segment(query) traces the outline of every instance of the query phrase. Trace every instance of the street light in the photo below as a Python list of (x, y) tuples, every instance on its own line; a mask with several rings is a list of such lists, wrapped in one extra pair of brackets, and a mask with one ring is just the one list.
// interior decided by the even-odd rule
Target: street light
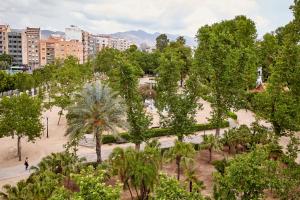
[(48, 117), (46, 117), (47, 123), (46, 121), (47, 125), (46, 133), (47, 135), (46, 134), (47, 138), (49, 137), (48, 132)]

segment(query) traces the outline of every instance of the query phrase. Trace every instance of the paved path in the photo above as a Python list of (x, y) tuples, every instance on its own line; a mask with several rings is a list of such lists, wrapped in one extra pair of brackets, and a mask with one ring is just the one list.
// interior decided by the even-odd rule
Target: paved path
[[(13, 167), (9, 167), (0, 169), (0, 180), (2, 181), (19, 177), (25, 178), (29, 176), (30, 174), (29, 170), (26, 171), (24, 166), (23, 163)], [(134, 144), (130, 143), (124, 143), (126, 144), (121, 144), (103, 145), (102, 148), (102, 157), (105, 161), (107, 159), (115, 147), (120, 147), (125, 148), (130, 147), (134, 147)], [(211, 130), (203, 132), (205, 131), (198, 132), (193, 135), (188, 136), (184, 138), (184, 141), (192, 143), (199, 144), (202, 142), (202, 135), (205, 134), (214, 134), (216, 130)], [(85, 149), (80, 149), (78, 153), (79, 157), (85, 157), (87, 161), (87, 162), (91, 162), (96, 161), (96, 156), (95, 149), (93, 148), (83, 148)], [(174, 144), (175, 139), (176, 141), (176, 136), (171, 136), (167, 137), (163, 137), (159, 138), (159, 142), (161, 143), (161, 148), (165, 148), (172, 147)], [(37, 165), (39, 161), (29, 164), (32, 165)], [(144, 142), (141, 146), (141, 149), (143, 149), (145, 145)], [(221, 134), (223, 133), (225, 129), (221, 129)], [(38, 159), (41, 160), (42, 158)]]

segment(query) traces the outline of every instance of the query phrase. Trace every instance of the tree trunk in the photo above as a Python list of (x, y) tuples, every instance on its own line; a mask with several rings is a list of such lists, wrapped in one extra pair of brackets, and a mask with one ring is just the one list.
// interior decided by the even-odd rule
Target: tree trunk
[(220, 136), (220, 128), (218, 127), (217, 126), (215, 136), (218, 136), (216, 137)]
[(183, 87), (183, 76), (181, 72), (180, 77), (180, 87)]
[(101, 164), (102, 163), (101, 150), (101, 135), (98, 127), (97, 126), (95, 134), (96, 140), (96, 151), (97, 159), (97, 163)]
[(181, 156), (176, 156), (176, 160), (177, 170), (177, 179), (179, 182), (180, 178), (180, 166)]
[(136, 151), (140, 151), (140, 147), (141, 143), (136, 143), (135, 145), (135, 149)]
[(213, 149), (209, 148), (209, 164), (212, 160), (212, 150)]
[(193, 188), (192, 184), (193, 184), (191, 180), (189, 183), (189, 191), (192, 192), (192, 188)]
[(59, 125), (61, 119), (62, 113), (63, 115), (63, 111), (62, 109), (59, 113), (59, 119), (57, 125)]
[(19, 161), (21, 161), (21, 137), (19, 136), (18, 135), (17, 148)]
[(134, 198), (130, 187), (128, 181), (126, 181), (126, 184), (129, 190), (130, 194), (132, 200), (134, 200)]

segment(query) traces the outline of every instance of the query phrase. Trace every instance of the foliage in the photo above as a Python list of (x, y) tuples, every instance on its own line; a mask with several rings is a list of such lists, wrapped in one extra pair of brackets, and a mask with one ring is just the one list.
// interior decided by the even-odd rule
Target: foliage
[(161, 56), (160, 63), (158, 70), (159, 75), (157, 79), (157, 85), (156, 92), (157, 90), (156, 106), (158, 109), (161, 118), (161, 122), (163, 126), (168, 127), (176, 134), (179, 140), (182, 140), (183, 136), (191, 133), (194, 122), (194, 118), (197, 108), (202, 106), (197, 104), (198, 97), (195, 93), (193, 89), (192, 84), (187, 84), (184, 88), (179, 91), (178, 83), (181, 77), (180, 72), (181, 67), (184, 65), (184, 61), (175, 49), (171, 47), (167, 47), (164, 51)]
[(41, 103), (40, 99), (34, 98), (26, 94), (22, 94), (18, 96), (4, 97), (0, 102), (0, 137), (9, 136), (13, 137), (16, 136), (18, 140), (18, 153), (19, 161), (21, 161), (21, 139), (26, 136), (29, 142), (34, 142), (36, 138), (40, 137), (43, 127), (40, 120), (41, 112)]
[(52, 193), (60, 183), (62, 179), (61, 180), (61, 176), (47, 170), (38, 174), (34, 174), (29, 177), (26, 181), (21, 180), (23, 181), (18, 182), (16, 186), (6, 185), (3, 187), (5, 191), (6, 192), (1, 193), (0, 196), (4, 197), (4, 199), (13, 200), (47, 200)]
[[(144, 104), (143, 99), (141, 95), (138, 90), (138, 74), (139, 68), (131, 64), (128, 61), (124, 60), (119, 67), (115, 69), (114, 76), (110, 76), (110, 82), (113, 87), (118, 91), (123, 98), (124, 98), (127, 110), (127, 121), (129, 125), (129, 129), (130, 141), (136, 144), (136, 148), (139, 149), (140, 144), (146, 139), (144, 134), (148, 127), (150, 123), (150, 117), (146, 113), (144, 109)], [(112, 79), (115, 82), (111, 82)], [(135, 51), (137, 50), (132, 50)]]
[(243, 199), (241, 200), (259, 199), (264, 196), (264, 190), (269, 189), (273, 183), (276, 183), (276, 171), (277, 165), (276, 161), (269, 160), (269, 153), (261, 148), (259, 148), (247, 154), (243, 154), (238, 156), (234, 159), (229, 162), (229, 166), (225, 167), (225, 173), (222, 175), (221, 173), (217, 172), (214, 177), (215, 184), (214, 193), (214, 198), (219, 200), (224, 199)]
[(221, 149), (221, 145), (220, 140), (218, 136), (216, 136), (209, 134), (211, 135), (203, 135), (203, 142), (201, 144), (201, 148), (206, 149), (210, 150), (209, 151), (209, 158), (208, 162), (211, 162), (212, 160), (212, 155), (213, 151), (217, 151)]
[(87, 167), (89, 168), (84, 169), (79, 173), (81, 174), (74, 174), (72, 177), (78, 185), (80, 189), (79, 192), (74, 193), (74, 195), (71, 199), (78, 200), (92, 200), (96, 199), (103, 200), (115, 200), (120, 199), (120, 189), (121, 191), (120, 185), (117, 184), (117, 185), (113, 187), (111, 186), (107, 186), (105, 183), (105, 179), (104, 172), (101, 170), (94, 170), (92, 166)]
[(204, 198), (199, 193), (195, 192), (189, 192), (183, 188), (177, 180), (173, 178), (163, 174), (161, 174), (159, 178), (159, 182), (154, 189), (153, 196), (151, 199), (160, 200), (170, 200), (168, 199), (177, 200), (204, 200)]
[[(212, 122), (218, 124), (223, 120), (232, 107), (237, 108), (245, 106), (245, 99), (246, 91), (253, 87), (254, 87), (256, 78), (257, 56), (256, 57), (255, 45), (256, 31), (254, 22), (244, 16), (237, 16), (232, 20), (228, 20), (217, 23), (210, 26), (207, 25), (199, 29), (197, 36), (198, 42), (198, 47), (195, 53), (194, 71), (198, 74), (199, 82), (199, 88), (207, 92), (200, 94), (205, 98), (210, 100), (213, 109), (212, 116)], [(220, 129), (216, 129), (216, 134), (219, 135)]]
[(129, 190), (132, 198), (133, 198), (132, 190), (135, 189), (136, 194), (137, 198), (142, 200), (148, 198), (154, 186), (157, 182), (158, 178), (158, 174), (160, 166), (161, 157), (159, 148), (155, 145), (153, 146), (147, 145), (143, 151), (137, 151), (131, 148), (125, 150), (121, 148), (115, 148), (110, 157), (110, 162), (113, 170), (119, 177), (125, 188), (126, 186)]
[[(146, 138), (147, 140), (152, 138), (164, 136), (168, 136), (177, 135), (169, 128), (151, 128), (153, 129), (148, 129), (145, 133)], [(125, 142), (130, 141), (130, 136), (128, 132), (122, 132), (124, 133), (120, 133), (116, 136), (112, 135), (103, 135), (102, 142), (103, 144), (116, 143), (120, 141), (121, 141)], [(215, 125), (209, 123), (207, 124), (194, 124), (193, 127), (191, 127), (192, 132), (190, 133), (193, 134), (195, 132), (209, 130), (215, 129), (216, 128)], [(225, 128), (229, 127), (229, 123), (227, 121), (223, 121), (222, 125), (221, 123), (221, 128)]]
[(161, 52), (168, 46), (169, 40), (170, 39), (168, 39), (166, 34), (163, 34), (159, 35), (156, 39), (156, 49)]
[(0, 54), (0, 70), (5, 70), (12, 64), (13, 58), (11, 55), (7, 54), (5, 52), (2, 54)]
[(176, 162), (177, 170), (177, 179), (180, 180), (181, 170), (182, 170), (181, 167), (182, 162), (183, 162), (187, 159), (193, 159), (196, 153), (194, 147), (189, 143), (187, 143), (176, 140), (174, 146), (169, 149), (165, 154), (165, 158), (167, 158), (167, 161), (171, 161), (175, 160)]
[(126, 125), (125, 120), (125, 111), (123, 101), (121, 98), (106, 85), (102, 84), (99, 80), (85, 85), (82, 91), (78, 96), (76, 100), (76, 104), (68, 108), (68, 112), (69, 111), (67, 135), (70, 135), (70, 140), (73, 140), (75, 138), (82, 138), (89, 130), (93, 130), (96, 140), (96, 146), (97, 162), (102, 162), (101, 155), (101, 151), (102, 135), (103, 131), (111, 131), (116, 134), (116, 127), (125, 128)]

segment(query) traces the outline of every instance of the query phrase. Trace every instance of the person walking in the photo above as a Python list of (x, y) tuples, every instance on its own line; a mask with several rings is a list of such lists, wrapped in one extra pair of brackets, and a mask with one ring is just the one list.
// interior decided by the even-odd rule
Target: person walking
[(27, 170), (29, 166), (28, 159), (28, 157), (26, 157), (24, 165), (25, 165), (25, 170)]

